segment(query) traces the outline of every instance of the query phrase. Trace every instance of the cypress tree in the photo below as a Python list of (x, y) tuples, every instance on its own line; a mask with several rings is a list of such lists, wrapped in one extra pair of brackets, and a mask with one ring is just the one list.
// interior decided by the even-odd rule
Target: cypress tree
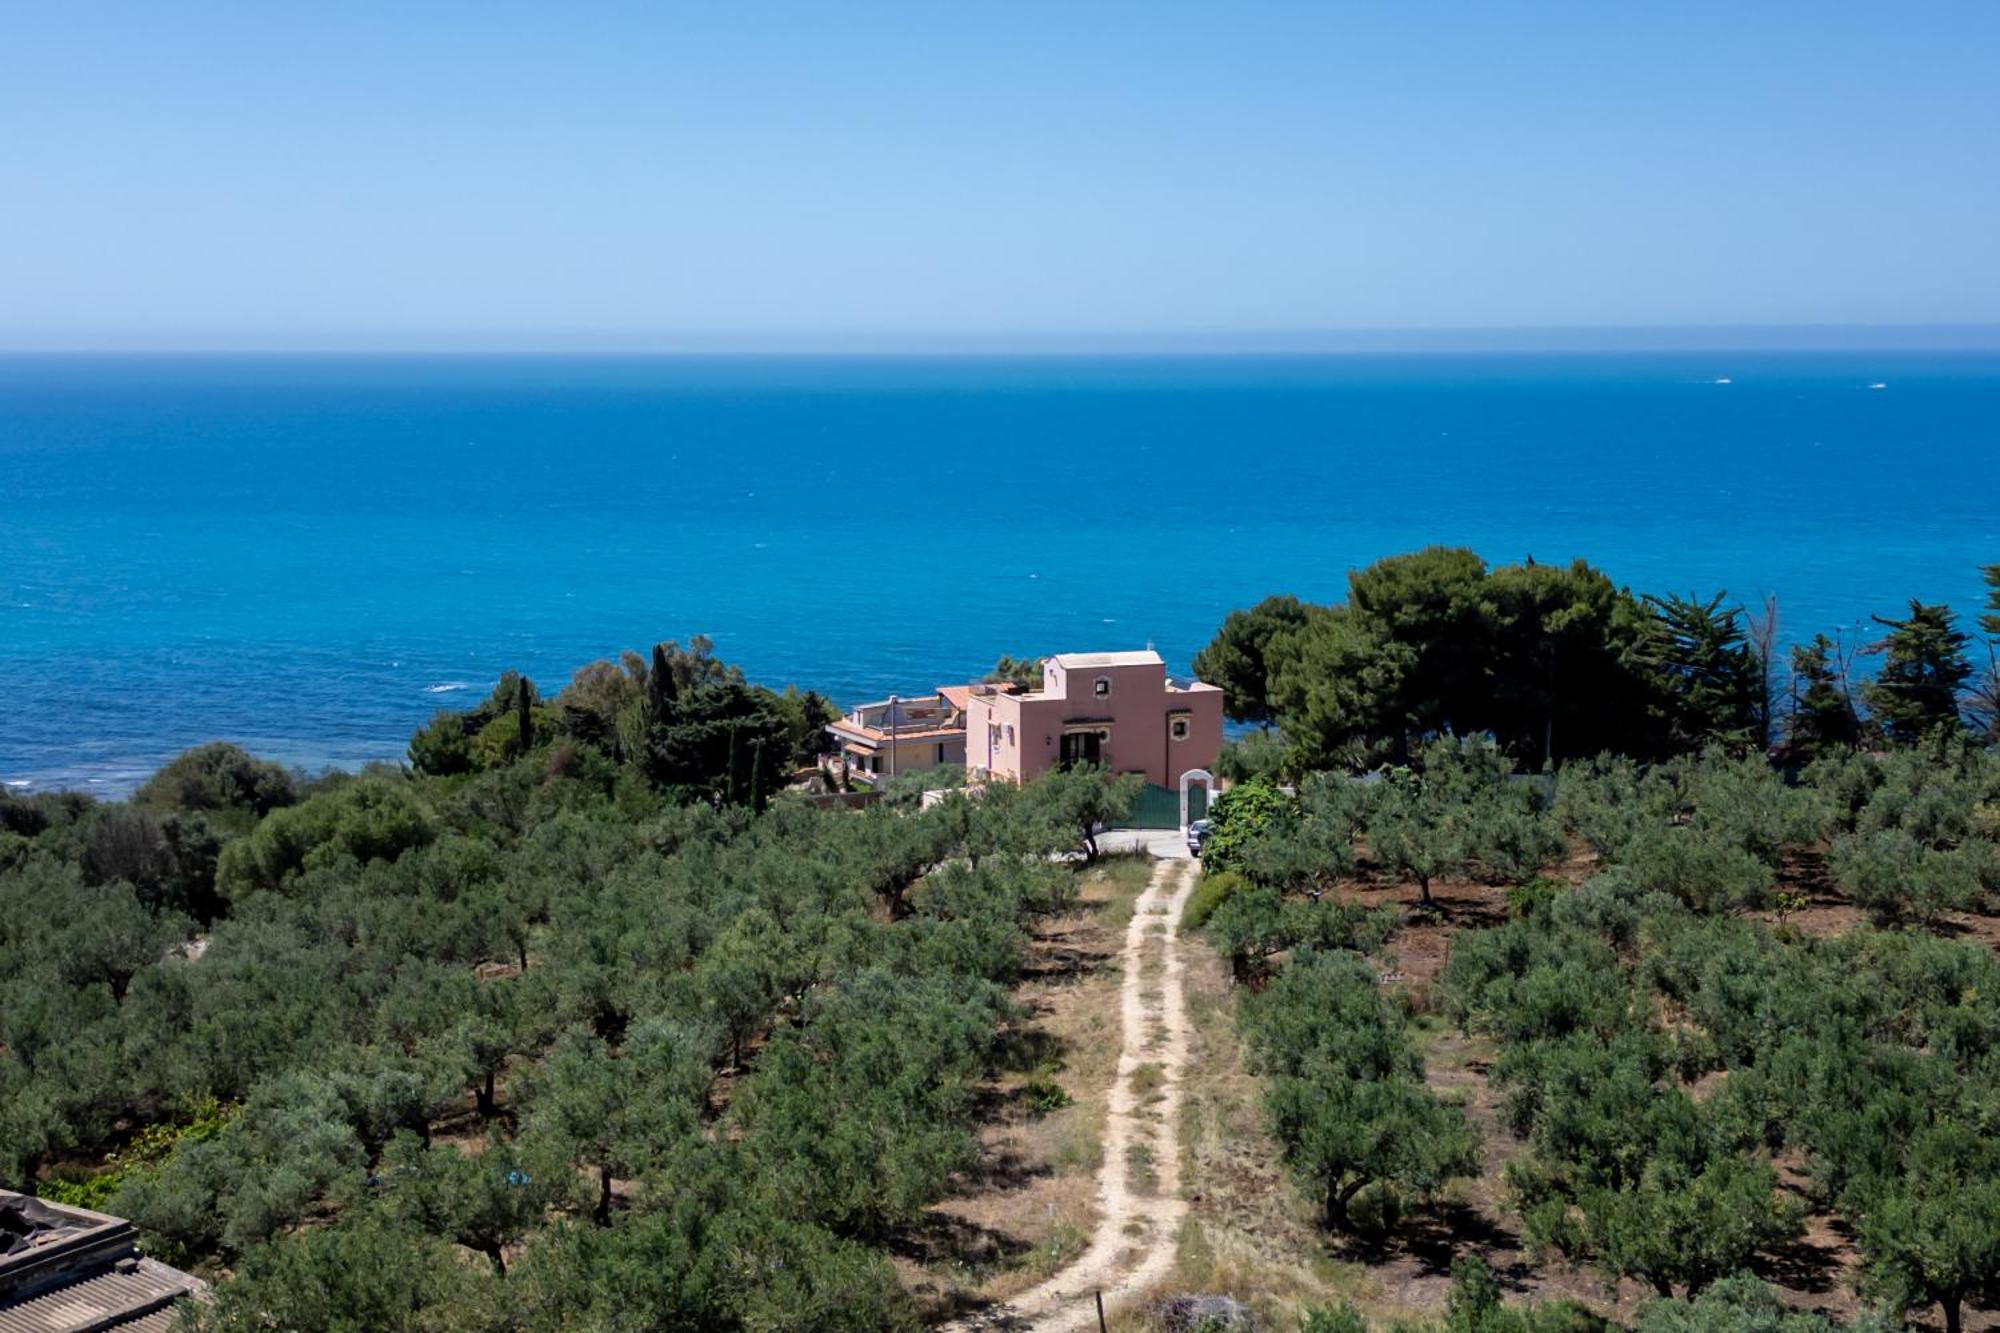
[(517, 757), (526, 755), (534, 744), (534, 732), (532, 715), (533, 693), (532, 682), (523, 675), (519, 680), (516, 692), (517, 730)]
[(1883, 657), (1883, 667), (1864, 692), (1871, 711), (1889, 739), (1902, 743), (1914, 742), (1935, 729), (1957, 730), (1962, 726), (1959, 696), (1973, 673), (1966, 651), (1971, 639), (1956, 627), (1955, 615), (1946, 604), (1926, 604), (1912, 598), (1906, 618), (1873, 617), (1889, 632), (1868, 650)]
[(750, 786), (752, 807), (756, 813), (761, 814), (765, 811), (767, 804), (765, 762), (766, 742), (762, 737), (753, 742), (750, 752), (751, 765)]
[(2000, 741), (2000, 563), (1982, 567), (1982, 575), (1987, 588), (1986, 609), (1979, 619), (1979, 626), (1985, 637), (1986, 663), (1972, 689), (1967, 711), (1980, 738), (1988, 743)]
[(728, 756), (725, 793), (725, 802), (732, 805), (740, 803), (743, 789), (741, 769), (741, 731), (739, 723), (731, 722), (728, 727)]
[(1724, 606), (1724, 593), (1704, 600), (1691, 596), (1645, 597), (1649, 617), (1640, 645), (1640, 657), (1651, 673), (1660, 696), (1659, 709), (1668, 744), (1676, 750), (1694, 751), (1711, 742), (1739, 748), (1749, 745), (1758, 732), (1759, 674), (1761, 667), (1745, 635), (1740, 608)]
[(652, 650), (650, 667), (644, 673), (644, 699), (642, 705), (641, 748), (640, 763), (654, 783), (666, 785), (679, 780), (672, 758), (671, 732), (676, 711), (677, 689), (664, 643), (656, 643)]
[(649, 721), (656, 726), (668, 723), (677, 695), (677, 688), (664, 643), (656, 643), (653, 649), (651, 666), (647, 679)]
[(1857, 745), (1862, 732), (1859, 717), (1838, 664), (1838, 648), (1824, 633), (1816, 635), (1809, 643), (1794, 646), (1791, 652), (1793, 695), (1787, 745), (1794, 758), (1808, 761), (1826, 747)]

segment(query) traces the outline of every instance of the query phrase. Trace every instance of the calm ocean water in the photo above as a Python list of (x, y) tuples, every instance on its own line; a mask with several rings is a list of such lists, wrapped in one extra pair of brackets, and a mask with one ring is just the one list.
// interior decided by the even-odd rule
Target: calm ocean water
[(121, 792), (180, 747), (220, 736), (308, 768), (399, 756), (408, 733), (439, 705), (468, 705), (508, 666), (552, 690), (589, 659), (700, 631), (759, 681), (817, 687), (844, 701), (974, 676), (1001, 654), (1154, 645), (1181, 668), (1229, 609), (1277, 591), (1337, 599), (1348, 567), (1434, 542), (1471, 545), (1493, 560), (1589, 558), (1635, 589), (1778, 594), (1788, 634), (1852, 625), (1915, 596), (1979, 605), (1978, 565), (2000, 557), (2000, 354), (1672, 354), (1163, 359), (0, 358), (0, 781)]

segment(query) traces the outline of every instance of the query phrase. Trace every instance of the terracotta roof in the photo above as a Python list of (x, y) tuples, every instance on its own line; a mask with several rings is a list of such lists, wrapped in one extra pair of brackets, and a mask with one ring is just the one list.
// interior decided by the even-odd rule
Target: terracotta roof
[(956, 709), (965, 711), (974, 690), (984, 686), (1005, 694), (1020, 693), (1020, 686), (1012, 682), (987, 682), (937, 687), (937, 693)]

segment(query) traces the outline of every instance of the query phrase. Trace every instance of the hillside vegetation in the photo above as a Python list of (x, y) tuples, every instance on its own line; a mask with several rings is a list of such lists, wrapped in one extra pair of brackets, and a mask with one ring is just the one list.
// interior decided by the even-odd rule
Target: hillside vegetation
[[(217, 1300), (188, 1316), (205, 1329), (898, 1329), (967, 1312), (1042, 1279), (1076, 1254), (1118, 1055), (1088, 1050), (1120, 985), (1104, 940), (1126, 927), (1146, 866), (1098, 875), (1096, 831), (1127, 809), (1136, 780), (1080, 769), (978, 793), (903, 783), (864, 809), (833, 808), (819, 696), (754, 686), (700, 641), (590, 665), (552, 696), (511, 674), (475, 709), (442, 712), (411, 739), (407, 764), (307, 778), (220, 743), (180, 756), (125, 801), (0, 794), (0, 1184), (132, 1217), (148, 1252), (217, 1279)], [(1431, 550), (1358, 571), (1338, 606), (1275, 598), (1231, 617), (1198, 661), (1247, 731), (1228, 748), (1200, 885), (1132, 988), (1142, 1002), (1188, 971), (1194, 1058), (1175, 1077), (1183, 1161), (1126, 1163), (1136, 1180), (1179, 1180), (1186, 1209), (1171, 1281), (1122, 1325), (1170, 1333), (1223, 1329), (1824, 1333), (1913, 1322), (1990, 1328), (2000, 1284), (2000, 756), (1994, 744), (2000, 568), (1983, 645), (1944, 608), (1914, 602), (1867, 645), (1819, 635), (1780, 655), (1774, 615), (1703, 597), (1638, 598), (1585, 565), (1488, 567), (1470, 552)], [(1031, 1196), (1047, 1216), (1029, 1226), (1004, 1211)]]
[(708, 657), (665, 649), (626, 668), (589, 668), (550, 703), (511, 677), (480, 710), (442, 715), (412, 742), (412, 766), (303, 781), (223, 745), (190, 752), (120, 805), (67, 796), (5, 797), (0, 814), (0, 1182), (132, 1217), (152, 1253), (225, 1279), (201, 1323), (214, 1328), (896, 1328), (915, 1322), (888, 1249), (977, 1157), (976, 1089), (997, 1061), (1029, 924), (1071, 902), (1087, 833), (1129, 798), (1129, 784), (1084, 772), (928, 809), (819, 810), (778, 790), (811, 735), (787, 723), (787, 697), (755, 689)]
[[(2000, 754), (1991, 748), (1992, 691), (1947, 611), (1919, 605), (1885, 625), (1871, 680), (1833, 672), (1825, 639), (1800, 646), (1789, 679), (1739, 611), (1715, 600), (1633, 599), (1582, 568), (1490, 571), (1466, 553), (1424, 552), (1355, 575), (1350, 603), (1321, 609), (1278, 598), (1234, 617), (1203, 656), (1213, 672), (1237, 671), (1236, 716), (1277, 725), (1238, 744), (1238, 784), (1217, 802), (1194, 917), (1236, 981), (1235, 1011), (1268, 1142), (1320, 1237), (1263, 1260), (1268, 1281), (1312, 1268), (1313, 1253), (1357, 1264), (1352, 1305), (1266, 1298), (1255, 1273), (1230, 1284), (1252, 1309), (1326, 1328), (1408, 1320), (1435, 1299), (1450, 1327), (1806, 1328), (1933, 1317), (1955, 1332), (2000, 1297), (2000, 921)], [(1240, 1228), (1240, 1197), (1195, 1214), (1202, 1255)], [(1535, 651), (1554, 679), (1561, 658), (1568, 690), (1541, 688)], [(1994, 608), (1980, 628), (2000, 638), (2000, 569)], [(1414, 1301), (1382, 1297), (1386, 1285), (1436, 1294)], [(1442, 1263), (1457, 1278), (1448, 1297), (1429, 1277)]]

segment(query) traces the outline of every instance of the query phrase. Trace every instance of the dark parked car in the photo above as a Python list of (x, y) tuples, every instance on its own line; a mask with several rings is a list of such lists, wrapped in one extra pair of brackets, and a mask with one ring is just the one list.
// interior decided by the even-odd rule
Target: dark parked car
[(1209, 820), (1204, 818), (1192, 821), (1187, 830), (1187, 842), (1191, 854), (1197, 858), (1202, 855), (1203, 848), (1209, 836), (1211, 825)]

